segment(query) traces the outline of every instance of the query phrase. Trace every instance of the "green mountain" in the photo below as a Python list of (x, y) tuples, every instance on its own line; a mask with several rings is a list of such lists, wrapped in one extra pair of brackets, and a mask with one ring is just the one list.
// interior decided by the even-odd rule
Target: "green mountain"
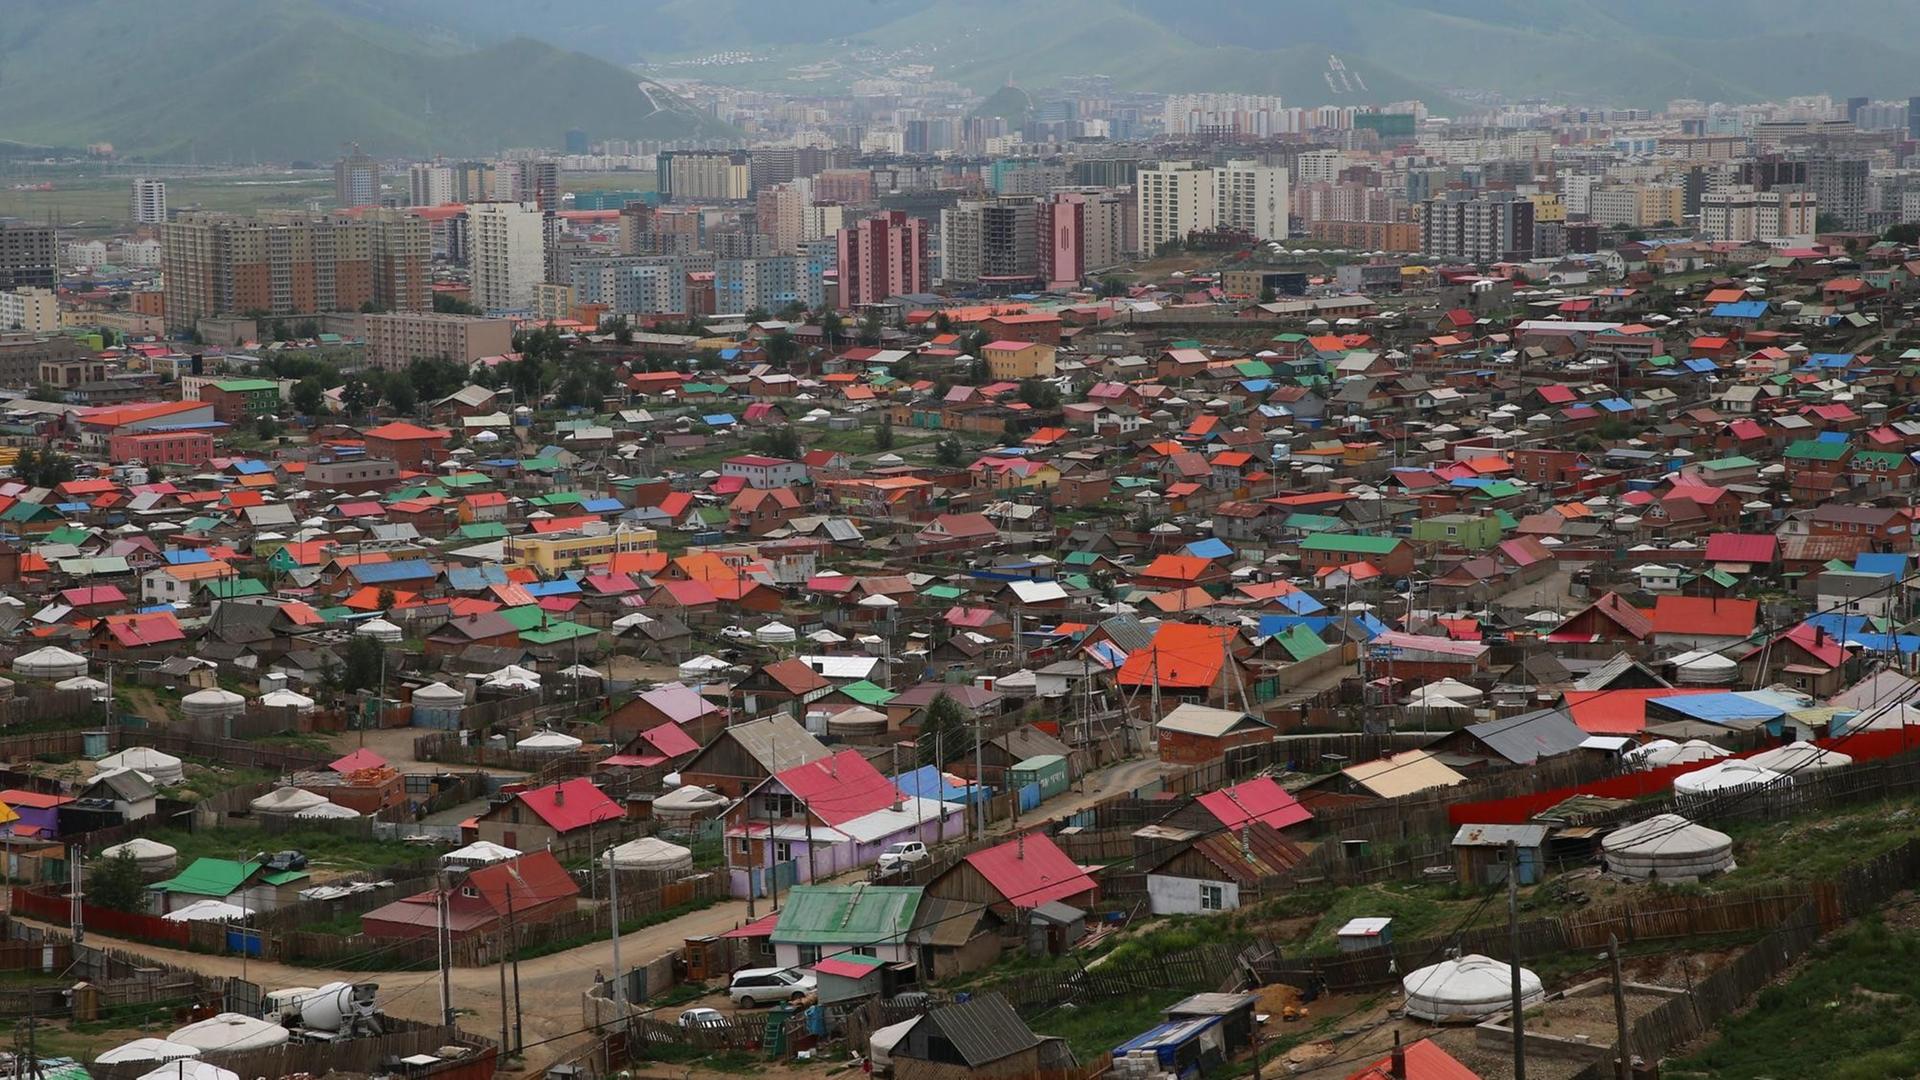
[(430, 30), (372, 19), (356, 6), (301, 0), (166, 0), (162, 13), (148, 0), (32, 0), (35, 17), (0, 21), (0, 139), (53, 146), (110, 141), (121, 154), (206, 161), (332, 157), (348, 141), (376, 154), (480, 153), (508, 146), (557, 145), (564, 130), (575, 127), (610, 137), (671, 138), (732, 133), (673, 94), (604, 60), (515, 35), (474, 47)]
[[(1067, 74), (1105, 73), (1123, 88), (1175, 91), (1202, 89), (1278, 93), (1303, 104), (1380, 101), (1416, 95), (1443, 102), (1449, 89), (1549, 96), (1582, 102), (1657, 105), (1677, 96), (1739, 101), (1818, 93), (1904, 98), (1920, 90), (1920, 5), (1906, 0), (1706, 0), (1484, 0), (1365, 0), (1337, 5), (1320, 0), (1220, 0), (1187, 6), (1156, 0), (517, 0), (379, 0), (381, 14), (404, 25), (457, 25), (478, 41), (522, 34), (568, 42), (620, 63), (685, 59), (724, 50), (751, 50), (755, 62), (725, 66), (674, 65), (671, 75), (766, 86), (821, 87), (785, 73), (824, 61), (841, 61), (848, 76), (872, 73), (848, 49), (915, 50), (914, 58), (987, 94), (1009, 81), (1040, 88)], [(1350, 75), (1329, 85), (1329, 57), (1337, 57)]]

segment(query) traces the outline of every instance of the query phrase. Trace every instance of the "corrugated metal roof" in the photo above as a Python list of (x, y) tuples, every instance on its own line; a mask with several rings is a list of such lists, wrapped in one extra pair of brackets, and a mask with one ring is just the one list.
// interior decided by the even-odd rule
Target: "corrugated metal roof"
[(981, 1067), (1037, 1046), (1041, 1040), (1027, 1027), (1004, 997), (997, 993), (984, 993), (967, 1000), (929, 1011), (922, 1023), (929, 1024), (950, 1042), (969, 1067)]
[(1491, 824), (1483, 825), (1462, 825), (1452, 840), (1452, 847), (1503, 847), (1510, 842), (1522, 847), (1539, 847), (1544, 841), (1549, 828), (1544, 824), (1507, 825)]
[(923, 892), (916, 886), (882, 886), (857, 884), (849, 886), (795, 886), (791, 891), (773, 935), (775, 943), (868, 945), (902, 940), (913, 920)]

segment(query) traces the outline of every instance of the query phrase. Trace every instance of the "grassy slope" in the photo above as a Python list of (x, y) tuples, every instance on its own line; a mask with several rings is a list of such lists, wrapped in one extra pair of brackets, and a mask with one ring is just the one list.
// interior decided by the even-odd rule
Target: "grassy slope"
[[(373, 153), (481, 152), (507, 145), (555, 143), (568, 125), (626, 137), (676, 137), (714, 126), (667, 94), (655, 94), (670, 110), (654, 113), (633, 77), (612, 64), (526, 39), (511, 39), (474, 52), (449, 49), (381, 24), (323, 10), (307, 0), (172, 0), (169, 18), (156, 23), (138, 0), (86, 0), (52, 7), (46, 17), (0, 28), (0, 59), (11, 107), (0, 121), (0, 137), (47, 144), (110, 140), (123, 152), (211, 160), (332, 156), (343, 142), (357, 141)], [(150, 64), (107, 64), (98, 78), (71, 78), (74, 55), (148, 57)]]
[(1869, 921), (1817, 949), (1811, 962), (1788, 982), (1763, 989), (1754, 1007), (1721, 1026), (1719, 1039), (1693, 1055), (1663, 1063), (1662, 1074), (1672, 1080), (1754, 1080), (1777, 1077), (1820, 1077), (1824, 1080), (1876, 1080), (1920, 1074), (1920, 935)]

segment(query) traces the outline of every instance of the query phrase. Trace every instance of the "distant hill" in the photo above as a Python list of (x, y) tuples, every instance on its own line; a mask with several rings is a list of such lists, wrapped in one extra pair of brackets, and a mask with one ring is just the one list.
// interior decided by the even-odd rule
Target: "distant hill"
[[(1121, 87), (1170, 91), (1212, 89), (1281, 94), (1301, 104), (1378, 101), (1416, 95), (1442, 102), (1448, 88), (1653, 107), (1677, 96), (1739, 101), (1821, 92), (1903, 98), (1920, 91), (1920, 5), (1907, 0), (1589, 0), (1374, 0), (1333, 5), (1322, 0), (1215, 0), (1202, 4), (1170, 4), (1162, 0), (650, 0), (377, 0), (385, 17), (417, 25), (457, 25), (480, 41), (522, 34), (563, 42), (622, 63), (741, 49), (775, 50), (796, 64), (844, 54), (843, 39), (881, 48), (923, 47), (940, 71), (988, 94), (1008, 81), (1039, 88), (1066, 74), (1105, 73)], [(1337, 56), (1355, 77), (1336, 89), (1327, 83), (1328, 56)], [(701, 75), (723, 81), (735, 73), (718, 67)], [(762, 65), (743, 78), (774, 82)], [(375, 0), (327, 0), (332, 4), (375, 4)]]
[(36, 9), (32, 18), (0, 19), (0, 139), (61, 146), (110, 141), (121, 154), (206, 161), (332, 157), (349, 140), (376, 154), (476, 153), (523, 145), (557, 145), (565, 129), (578, 127), (603, 137), (668, 138), (731, 132), (673, 95), (602, 59), (565, 51), (526, 37), (506, 37), (475, 47), (427, 29), (377, 21), (356, 6), (304, 0), (166, 0), (162, 18), (149, 0), (24, 0)]

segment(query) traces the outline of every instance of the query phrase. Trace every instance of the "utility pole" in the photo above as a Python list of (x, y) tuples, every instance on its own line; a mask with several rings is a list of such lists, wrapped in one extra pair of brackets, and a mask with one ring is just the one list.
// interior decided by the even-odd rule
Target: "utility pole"
[(83, 881), (85, 849), (78, 845), (69, 846), (70, 888), (69, 918), (73, 941), (76, 946), (84, 943), (83, 906)]
[[(975, 784), (985, 791), (981, 720), (977, 715), (974, 719), (975, 751)], [(979, 800), (978, 825), (978, 837), (984, 839), (987, 833), (987, 800)]]
[(514, 1053), (519, 1053), (523, 1046), (522, 1017), (520, 998), (520, 984), (517, 955), (519, 943), (517, 916), (514, 904), (513, 890), (511, 886), (507, 889), (509, 929), (511, 940), (509, 952), (512, 958)]
[(437, 938), (440, 972), (442, 1013), (443, 1023), (451, 1027), (454, 1021), (451, 999), (450, 974), (450, 960), (451, 942), (448, 914), (449, 900), (446, 874), (443, 869), (439, 874), (439, 885), (437, 899)]
[[(498, 979), (501, 1014), (500, 1019), (500, 1055), (504, 1057), (509, 1052), (511, 1045), (508, 1040), (509, 1030), (509, 1002), (507, 992), (507, 958), (511, 949), (507, 942), (506, 927), (503, 926), (496, 930), (496, 949), (499, 953), (498, 968)], [(510, 907), (511, 905), (511, 886), (507, 889)]]
[(1612, 975), (1612, 988), (1616, 1027), (1616, 1080), (1630, 1080), (1632, 1069), (1632, 1058), (1626, 1012), (1621, 961), (1617, 935), (1610, 935), (1608, 951)]
[(616, 1014), (624, 1023), (625, 1017), (624, 971), (622, 967), (620, 951), (621, 934), (617, 868), (613, 856), (613, 848), (609, 846), (605, 856), (608, 868), (611, 909), (612, 958)]
[(1514, 1064), (1514, 1080), (1526, 1080), (1522, 981), (1521, 974), (1520, 939), (1517, 916), (1518, 862), (1517, 842), (1509, 840), (1506, 846), (1507, 863), (1506, 868), (1507, 880), (1510, 950), (1509, 960)]

